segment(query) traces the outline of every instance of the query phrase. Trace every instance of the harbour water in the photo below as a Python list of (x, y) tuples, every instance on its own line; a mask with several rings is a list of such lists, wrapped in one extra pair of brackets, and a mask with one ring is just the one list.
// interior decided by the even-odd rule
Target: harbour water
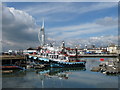
[[(29, 69), (25, 71), (16, 71), (15, 73), (7, 74), (3, 74), (2, 77), (2, 88), (118, 88), (118, 76), (120, 75), (107, 75), (100, 72), (92, 72), (91, 69), (92, 67), (97, 66), (104, 61), (100, 61), (100, 58), (80, 58), (87, 60), (85, 68), (55, 68), (39, 69)], [(105, 62), (106, 61), (110, 59), (117, 59), (115, 58), (104, 58)]]

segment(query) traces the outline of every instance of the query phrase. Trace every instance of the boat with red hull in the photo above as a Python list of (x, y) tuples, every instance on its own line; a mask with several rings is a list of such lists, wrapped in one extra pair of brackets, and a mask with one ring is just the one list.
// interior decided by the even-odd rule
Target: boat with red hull
[(23, 70), (23, 68), (15, 65), (7, 64), (8, 65), (4, 65), (0, 66), (0, 70)]

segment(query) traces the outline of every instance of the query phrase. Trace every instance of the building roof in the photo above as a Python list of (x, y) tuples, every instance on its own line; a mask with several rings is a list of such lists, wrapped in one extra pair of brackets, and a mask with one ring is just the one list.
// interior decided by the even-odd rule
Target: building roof
[(36, 50), (36, 48), (31, 48), (31, 47), (26, 50)]

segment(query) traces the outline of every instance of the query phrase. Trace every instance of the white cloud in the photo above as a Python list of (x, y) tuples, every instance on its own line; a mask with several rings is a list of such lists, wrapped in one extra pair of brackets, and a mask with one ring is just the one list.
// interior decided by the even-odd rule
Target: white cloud
[[(79, 47), (85, 47), (86, 44), (88, 47), (91, 47), (91, 45), (95, 44), (96, 47), (101, 46), (106, 46), (112, 44), (110, 43), (118, 44), (118, 36), (110, 35), (106, 36), (100, 36), (85, 38), (73, 39), (73, 38), (69, 40), (64, 41), (66, 42), (66, 45), (74, 47), (74, 45), (78, 45)], [(82, 46), (80, 46), (80, 45), (81, 45)]]
[[(14, 8), (11, 8), (3, 6), (3, 18), (2, 16), (3, 22), (3, 35), (3, 47), (9, 47), (16, 48), (18, 47), (25, 48), (29, 46), (36, 46), (40, 44), (38, 44), (38, 40), (37, 33), (39, 28), (36, 25), (35, 21), (33, 17), (27, 13), (21, 10), (18, 10)], [(78, 37), (78, 39), (81, 35), (85, 35), (86, 36), (91, 34), (102, 33), (112, 30), (116, 30), (115, 33), (117, 33), (117, 18), (109, 17), (105, 17), (95, 20), (95, 21), (82, 24), (74, 25), (63, 26), (59, 27), (47, 28), (48, 40), (51, 41), (59, 40), (70, 39), (72, 38), (77, 39), (76, 37)], [(45, 5), (32, 7), (33, 8), (28, 7), (28, 9), (25, 9), (25, 11), (34, 13), (35, 14), (40, 14), (40, 22), (42, 17), (41, 13), (42, 13), (46, 14), (48, 22), (50, 20), (51, 22), (52, 18), (54, 20), (56, 19), (52, 16), (47, 16), (47, 15), (52, 13), (52, 14), (60, 12), (61, 13), (76, 13), (80, 14), (98, 10), (109, 8), (116, 6), (116, 3), (100, 3), (86, 7), (81, 7), (80, 9), (76, 7), (70, 7), (72, 3), (68, 3), (65, 7), (65, 5), (62, 6), (58, 5), (57, 7), (56, 3), (54, 6), (53, 4), (44, 6)], [(89, 40), (81, 40), (81, 43), (85, 43), (90, 44), (90, 42), (88, 42), (92, 39), (87, 39)], [(106, 41), (112, 42), (113, 39), (111, 37), (110, 39), (106, 37)], [(96, 39), (93, 37), (94, 38), (92, 43), (94, 43), (94, 41), (98, 43), (100, 43), (95, 40), (99, 40), (97, 36)], [(73, 41), (73, 44), (75, 40), (72, 39), (72, 42), (68, 42), (71, 46)], [(68, 18), (64, 19), (67, 20), (71, 20)], [(57, 10), (58, 8), (58, 12)], [(114, 40), (116, 40), (115, 38)], [(41, 9), (38, 9), (39, 8)], [(81, 12), (78, 12), (79, 11)], [(59, 19), (58, 20), (59, 22)]]
[[(90, 23), (88, 23), (76, 25), (60, 27), (57, 27), (48, 29), (48, 31), (51, 33), (47, 35), (50, 37), (55, 38), (56, 41), (65, 40), (67, 45), (70, 46), (78, 45), (81, 44), (82, 46), (82, 48), (85, 44), (90, 45), (94, 44), (98, 46), (106, 46), (112, 43), (113, 43), (117, 44), (118, 40), (118, 35), (117, 37), (118, 29), (118, 22), (117, 18), (109, 17), (103, 17), (105, 18), (100, 18)], [(111, 31), (115, 31), (114, 32), (115, 35), (112, 35), (114, 33), (110, 33), (112, 34), (110, 35), (105, 36), (107, 35), (103, 32), (107, 32)], [(97, 33), (103, 33), (104, 36), (96, 36)], [(87, 37), (85, 38), (79, 37), (82, 35), (82, 36), (86, 36)], [(94, 34), (95, 36), (90, 36), (92, 34)], [(89, 36), (88, 38), (87, 36), (88, 34)]]
[(117, 3), (113, 3), (109, 2), (107, 3), (103, 2), (105, 3), (99, 3), (91, 5), (87, 7), (83, 7), (75, 11), (81, 11), (78, 13), (85, 13), (93, 11), (98, 11), (104, 9), (111, 8), (112, 7), (116, 7), (117, 5)]
[[(54, 22), (58, 21), (56, 22), (61, 21), (59, 22), (66, 21), (71, 21), (69, 20), (74, 19), (75, 16), (74, 15), (77, 14), (82, 14), (90, 12), (97, 11), (110, 8), (119, 6), (117, 4), (117, 2), (104, 2), (92, 3), (89, 5), (87, 5), (87, 3), (84, 5), (82, 5), (83, 2), (78, 5), (76, 4), (78, 3), (66, 2), (67, 3), (63, 2), (59, 2), (49, 3), (51, 2), (47, 3), (43, 3), (43, 5), (41, 1), (40, 5), (35, 5), (29, 6), (24, 9), (23, 10), (33, 15), (46, 18), (47, 22), (53, 22), (54, 20)], [(73, 13), (75, 14), (70, 16), (70, 17), (65, 16), (67, 17), (64, 16), (66, 15), (59, 17), (57, 16), (62, 15), (62, 13), (67, 14), (65, 13), (69, 14)], [(38, 18), (37, 22), (38, 21), (40, 21), (42, 20)]]
[(15, 49), (28, 47), (28, 45), (29, 43), (29, 46), (33, 46), (36, 45), (37, 39), (38, 41), (37, 37), (37, 34), (39, 29), (35, 22), (34, 18), (32, 16), (25, 12), (20, 10), (14, 9), (16, 8), (11, 8), (3, 6), (2, 9), (2, 21), (3, 19), (2, 26), (2, 39), (3, 49), (6, 48), (13, 48)]
[(48, 32), (52, 33), (52, 37), (54, 35), (55, 38), (59, 39), (74, 38), (76, 37), (74, 36), (86, 35), (90, 34), (94, 34), (102, 32), (103, 33), (107, 31), (114, 30), (115, 30), (116, 35), (118, 32), (118, 24), (117, 26), (118, 22), (116, 21), (119, 21), (115, 18), (109, 17), (104, 17), (106, 18), (101, 18), (97, 20), (96, 20), (93, 22), (84, 24), (68, 26), (60, 27), (52, 28), (48, 29)]
[(56, 40), (53, 38), (49, 38), (51, 37), (47, 38), (47, 40), (52, 41)]
[(112, 25), (113, 26), (118, 24), (118, 18), (106, 17), (96, 20), (96, 23), (102, 25), (107, 26), (111, 26)]

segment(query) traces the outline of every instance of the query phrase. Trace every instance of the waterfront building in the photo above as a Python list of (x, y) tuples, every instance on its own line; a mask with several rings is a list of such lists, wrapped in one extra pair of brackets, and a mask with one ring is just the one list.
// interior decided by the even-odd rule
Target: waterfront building
[(112, 44), (107, 47), (107, 51), (111, 54), (115, 54), (118, 53), (118, 46), (113, 44)]
[(11, 54), (13, 53), (13, 50), (8, 50), (8, 53)]
[(118, 50), (117, 48), (119, 56), (120, 56), (120, 45), (118, 45)]
[(87, 50), (85, 49), (82, 50), (86, 53), (84, 54), (107, 54), (108, 52), (106, 48), (89, 48)]
[(37, 54), (37, 49), (35, 48), (28, 48), (27, 50), (23, 50), (23, 54)]

